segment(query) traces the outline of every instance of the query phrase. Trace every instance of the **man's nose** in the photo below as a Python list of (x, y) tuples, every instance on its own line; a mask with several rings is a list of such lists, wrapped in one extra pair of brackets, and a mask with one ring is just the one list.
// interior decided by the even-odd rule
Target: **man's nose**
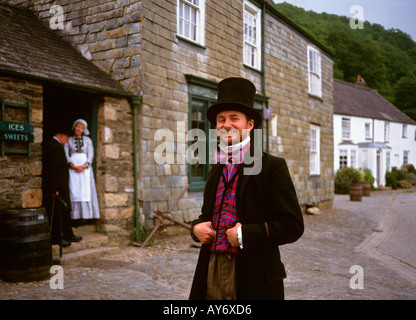
[(225, 130), (226, 128), (227, 130), (232, 128), (232, 126), (233, 128), (232, 123), (230, 119), (225, 119), (224, 126)]

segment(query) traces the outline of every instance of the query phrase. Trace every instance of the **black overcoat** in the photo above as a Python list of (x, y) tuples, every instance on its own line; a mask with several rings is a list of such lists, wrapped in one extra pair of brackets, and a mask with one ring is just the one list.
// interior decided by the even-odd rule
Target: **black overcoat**
[[(278, 246), (294, 242), (302, 236), (304, 229), (303, 218), (293, 183), (285, 160), (262, 152), (261, 162), (262, 161), (261, 173), (253, 175), (240, 174), (237, 187), (237, 216), (242, 225), (243, 249), (238, 248), (236, 259), (236, 281), (237, 299), (277, 299), (282, 297), (282, 281), (286, 276), (285, 268), (281, 260)], [(201, 222), (211, 221), (217, 186), (224, 165), (216, 164), (211, 169), (205, 186), (202, 213), (199, 218), (193, 221), (192, 226)], [(211, 244), (205, 244), (201, 247), (190, 294), (190, 299), (206, 299), (206, 283)]]

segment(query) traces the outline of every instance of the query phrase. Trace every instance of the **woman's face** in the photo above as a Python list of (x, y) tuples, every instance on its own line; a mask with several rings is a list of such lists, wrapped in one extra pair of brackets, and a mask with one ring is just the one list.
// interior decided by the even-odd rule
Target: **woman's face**
[(83, 134), (84, 130), (84, 125), (81, 123), (77, 123), (74, 128), (74, 134), (77, 136), (81, 136)]

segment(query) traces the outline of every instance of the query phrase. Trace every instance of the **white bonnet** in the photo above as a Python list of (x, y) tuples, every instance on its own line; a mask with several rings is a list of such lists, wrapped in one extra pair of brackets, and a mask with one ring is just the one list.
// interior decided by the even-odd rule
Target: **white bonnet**
[(84, 135), (88, 136), (90, 133), (87, 127), (87, 123), (86, 121), (82, 119), (80, 119), (76, 120), (73, 124), (72, 129), (73, 131), (74, 129), (76, 125), (76, 124), (80, 123), (84, 125)]

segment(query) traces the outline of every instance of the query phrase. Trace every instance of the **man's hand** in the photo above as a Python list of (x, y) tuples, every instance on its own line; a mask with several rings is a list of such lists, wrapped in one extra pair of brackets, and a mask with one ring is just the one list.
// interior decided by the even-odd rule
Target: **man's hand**
[(238, 221), (234, 227), (227, 230), (226, 232), (228, 240), (230, 243), (232, 247), (236, 247), (240, 246), (238, 239), (237, 231), (240, 226), (242, 226), (241, 222), (240, 224)]
[(208, 222), (204, 222), (197, 224), (193, 227), (193, 233), (198, 239), (202, 244), (207, 244), (211, 242), (212, 242), (216, 235), (216, 232), (212, 229), (211, 228), (211, 223), (209, 220)]

